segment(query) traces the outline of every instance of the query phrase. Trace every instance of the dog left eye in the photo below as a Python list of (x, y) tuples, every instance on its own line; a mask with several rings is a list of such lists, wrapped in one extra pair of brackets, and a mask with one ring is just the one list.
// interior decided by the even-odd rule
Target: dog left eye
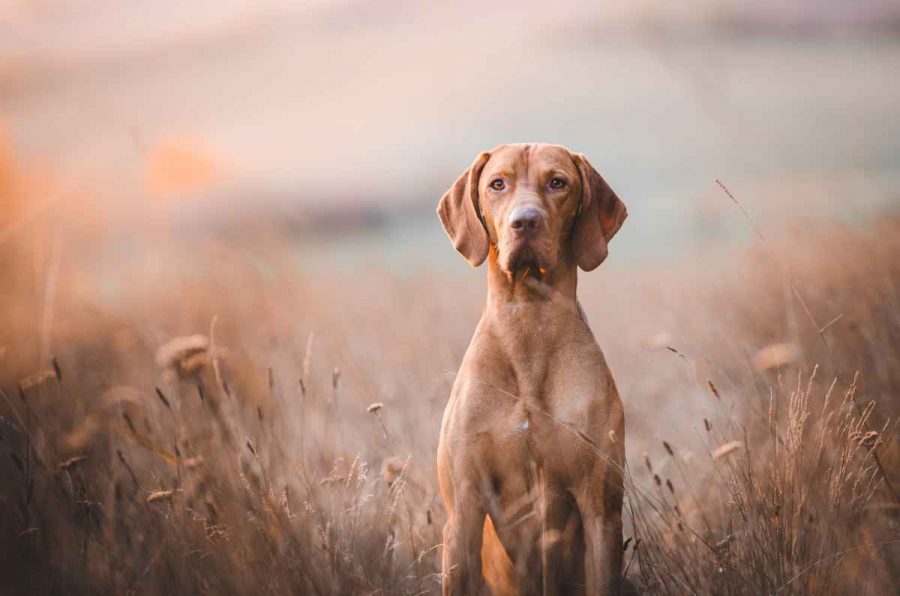
[(566, 181), (559, 177), (554, 177), (549, 181), (548, 185), (551, 189), (556, 190), (563, 189), (566, 185)]

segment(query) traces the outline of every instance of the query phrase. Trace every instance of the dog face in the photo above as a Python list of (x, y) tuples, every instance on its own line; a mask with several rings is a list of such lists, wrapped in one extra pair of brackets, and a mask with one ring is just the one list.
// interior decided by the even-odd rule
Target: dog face
[(492, 153), (483, 170), (479, 183), (479, 206), (491, 242), (497, 249), (499, 267), (507, 273), (527, 272), (539, 275), (556, 267), (563, 237), (567, 235), (581, 201), (582, 187), (577, 169), (571, 154), (563, 148), (549, 145), (506, 145)]
[(512, 275), (521, 272), (541, 277), (556, 268), (562, 254), (571, 255), (582, 269), (589, 271), (598, 266), (608, 254), (608, 242), (617, 231), (627, 215), (624, 205), (585, 158), (560, 146), (541, 144), (518, 144), (501, 146), (480, 155), (442, 198), (438, 212), (445, 229), (459, 252), (475, 267), (483, 262), (493, 247), (500, 269)]

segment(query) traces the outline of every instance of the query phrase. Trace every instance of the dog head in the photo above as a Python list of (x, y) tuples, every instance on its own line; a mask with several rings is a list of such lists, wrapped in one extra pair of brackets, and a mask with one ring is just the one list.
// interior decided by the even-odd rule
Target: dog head
[(573, 153), (561, 146), (545, 144), (510, 144), (482, 153), (443, 196), (438, 207), (439, 217), (456, 250), (473, 266), (479, 266), (494, 249), (500, 269), (510, 274), (522, 272), (541, 277), (556, 268), (562, 255), (571, 258), (585, 271), (593, 270), (607, 257), (609, 242), (621, 226), (627, 215), (625, 206), (583, 155)]

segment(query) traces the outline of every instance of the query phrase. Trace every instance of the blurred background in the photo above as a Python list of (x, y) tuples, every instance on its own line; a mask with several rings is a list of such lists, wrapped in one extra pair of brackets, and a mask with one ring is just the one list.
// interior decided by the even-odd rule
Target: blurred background
[[(563, 7), (535, 1), (450, 3), (329, 1), (161, 1), (4, 0), (0, 5), (0, 127), (7, 160), (16, 159), (53, 186), (27, 195), (24, 213), (65, 212), (68, 218), (101, 221), (117, 233), (116, 258), (142, 257), (134, 230), (166, 225), (175, 239), (220, 234), (232, 241), (239, 231), (275, 226), (297, 241), (300, 264), (352, 267), (379, 261), (403, 271), (412, 266), (466, 273), (464, 264), (449, 250), (432, 211), (443, 191), (480, 151), (505, 142), (538, 141), (560, 143), (587, 154), (628, 205), (632, 217), (614, 246), (612, 264), (665, 263), (687, 252), (748, 240), (751, 235), (713, 179), (720, 178), (762, 222), (782, 222), (787, 215), (857, 221), (896, 205), (900, 176), (900, 5), (891, 1), (806, 0), (802, 2), (705, 0), (681, 7), (662, 1), (568, 3)], [(13, 221), (8, 205), (2, 223)]]
[(626, 409), (630, 561), (645, 542), (628, 576), (649, 592), (704, 593), (890, 593), (900, 566), (898, 527), (900, 365), (900, 3), (890, 0), (539, 2), (532, 0), (448, 3), (335, 0), (0, 0), (0, 574), (15, 593), (257, 593), (430, 593), (439, 589), (443, 510), (433, 470), (441, 413), (485, 299), (485, 271), (473, 271), (451, 248), (434, 212), (440, 197), (480, 151), (508, 142), (551, 142), (585, 153), (626, 204), (630, 214), (601, 269), (579, 278), (579, 297), (612, 369)]

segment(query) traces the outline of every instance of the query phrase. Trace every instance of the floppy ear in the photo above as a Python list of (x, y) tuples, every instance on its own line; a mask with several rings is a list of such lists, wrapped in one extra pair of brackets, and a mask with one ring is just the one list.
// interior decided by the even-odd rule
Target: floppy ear
[(579, 213), (574, 225), (572, 240), (575, 258), (579, 267), (585, 271), (592, 271), (605, 260), (608, 254), (608, 243), (619, 229), (627, 216), (626, 207), (583, 154), (576, 154), (574, 158), (580, 174), (582, 185), (582, 200)]
[(451, 240), (455, 248), (473, 267), (477, 267), (486, 259), (489, 249), (489, 237), (483, 222), (479, 205), (478, 186), (481, 173), (490, 156), (488, 152), (483, 152), (469, 168), (460, 175), (451, 187), (443, 196), (439, 204), (437, 211), (445, 231)]

